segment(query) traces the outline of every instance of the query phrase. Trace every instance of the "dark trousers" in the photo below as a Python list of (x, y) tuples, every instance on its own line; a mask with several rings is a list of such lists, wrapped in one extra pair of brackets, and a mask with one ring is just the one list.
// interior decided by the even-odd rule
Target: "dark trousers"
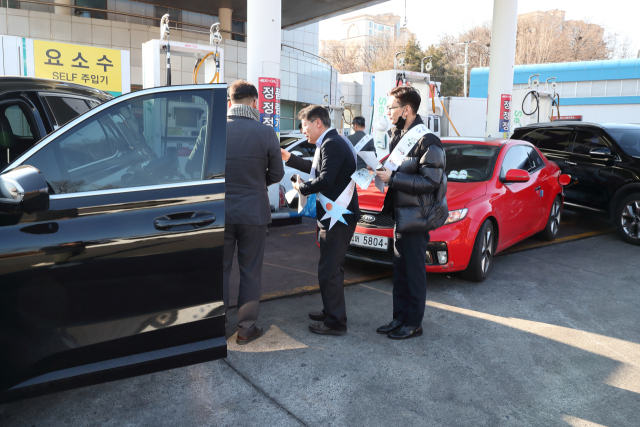
[(347, 320), (344, 293), (344, 271), (342, 267), (348, 247), (356, 227), (355, 223), (348, 225), (338, 222), (330, 230), (322, 228), (319, 229), (320, 257), (318, 268), (318, 277), (320, 290), (323, 303), (323, 312), (325, 316), (324, 324), (334, 330), (347, 331)]
[(393, 318), (399, 320), (406, 326), (416, 327), (421, 326), (425, 310), (427, 285), (425, 265), (427, 245), (429, 241), (429, 233), (396, 233), (394, 242), (393, 279)]
[(223, 285), (223, 299), (226, 310), (229, 306), (229, 281), (237, 241), (238, 255), (238, 260), (240, 276), (239, 293), (237, 305), (238, 311), (238, 335), (245, 337), (252, 334), (259, 314), (259, 301), (261, 294), (261, 280), (266, 237), (267, 225), (248, 225), (226, 224), (224, 236)]

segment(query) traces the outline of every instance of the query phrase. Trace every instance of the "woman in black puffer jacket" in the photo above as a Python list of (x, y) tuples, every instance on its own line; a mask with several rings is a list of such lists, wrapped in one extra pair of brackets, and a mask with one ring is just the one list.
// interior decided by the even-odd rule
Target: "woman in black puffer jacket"
[[(404, 339), (422, 335), (422, 324), (426, 300), (426, 273), (425, 269), (427, 245), (429, 241), (429, 232), (443, 225), (448, 216), (446, 196), (447, 184), (445, 171), (446, 159), (440, 139), (432, 133), (426, 133), (411, 149), (396, 171), (377, 171), (378, 176), (389, 186), (385, 199), (383, 211), (393, 212), (395, 219), (393, 293), (393, 321), (377, 329), (377, 333), (386, 334), (393, 339)], [(419, 125), (424, 125), (417, 112), (421, 99), (417, 91), (410, 87), (404, 86), (393, 89), (389, 95), (393, 96), (391, 104), (387, 108), (387, 114), (395, 126), (389, 133), (391, 137), (390, 150), (393, 151), (406, 132)]]

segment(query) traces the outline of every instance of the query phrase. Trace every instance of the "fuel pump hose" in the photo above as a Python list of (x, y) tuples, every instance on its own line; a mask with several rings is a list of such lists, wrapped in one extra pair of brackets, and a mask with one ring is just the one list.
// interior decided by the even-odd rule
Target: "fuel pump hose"
[(195, 71), (194, 80), (197, 85), (197, 77), (200, 67), (204, 64), (206, 59), (211, 55), (215, 55), (214, 57), (216, 60), (216, 72), (213, 78), (209, 83), (219, 83), (219, 54), (216, 52), (212, 51), (212, 52), (207, 53), (197, 65), (197, 66)]
[[(459, 138), (460, 135), (452, 121), (442, 100), (441, 97), (439, 90), (438, 91), (438, 97), (441, 103), (444, 112), (449, 122), (453, 128), (456, 133), (456, 134)], [(435, 114), (435, 92), (437, 88), (437, 87), (434, 83), (434, 87), (429, 89), (432, 91), (433, 103), (433, 110)]]

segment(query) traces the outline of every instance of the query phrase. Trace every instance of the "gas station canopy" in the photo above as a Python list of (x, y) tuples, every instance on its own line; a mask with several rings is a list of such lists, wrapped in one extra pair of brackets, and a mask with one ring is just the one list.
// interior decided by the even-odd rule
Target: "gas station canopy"
[[(300, 25), (304, 25), (335, 16), (388, 1), (389, 0), (282, 0), (282, 28), (290, 28)], [(247, 21), (247, 0), (181, 0), (178, 6), (174, 0), (153, 0), (142, 2), (170, 8), (178, 7), (183, 10), (217, 16), (219, 8), (228, 8), (233, 10), (233, 19)]]

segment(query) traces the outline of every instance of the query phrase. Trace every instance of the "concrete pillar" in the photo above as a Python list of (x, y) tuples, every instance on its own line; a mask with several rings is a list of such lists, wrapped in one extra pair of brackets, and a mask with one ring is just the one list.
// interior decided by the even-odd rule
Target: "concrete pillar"
[[(232, 9), (226, 8), (219, 8), (218, 17), (219, 17), (220, 27), (221, 30), (232, 31)], [(227, 32), (221, 31), (221, 36), (222, 34), (223, 39), (232, 39), (231, 34)]]
[[(54, 12), (55, 14), (66, 15), (70, 15), (71, 13), (71, 8), (60, 6), (62, 7), (54, 7)], [(72, 4), (71, 0), (55, 0), (54, 3), (59, 4), (67, 5), (71, 5)]]
[(492, 31), (490, 54), (490, 64), (488, 90), (487, 111), (485, 137), (503, 137), (506, 133), (500, 127), (501, 114), (503, 103), (503, 95), (507, 95), (509, 100), (512, 94), (513, 84), (516, 41), (517, 22), (518, 0), (494, 0)]
[(260, 77), (266, 77), (280, 79), (281, 30), (281, 0), (247, 0), (247, 76), (249, 81), (258, 87)]

